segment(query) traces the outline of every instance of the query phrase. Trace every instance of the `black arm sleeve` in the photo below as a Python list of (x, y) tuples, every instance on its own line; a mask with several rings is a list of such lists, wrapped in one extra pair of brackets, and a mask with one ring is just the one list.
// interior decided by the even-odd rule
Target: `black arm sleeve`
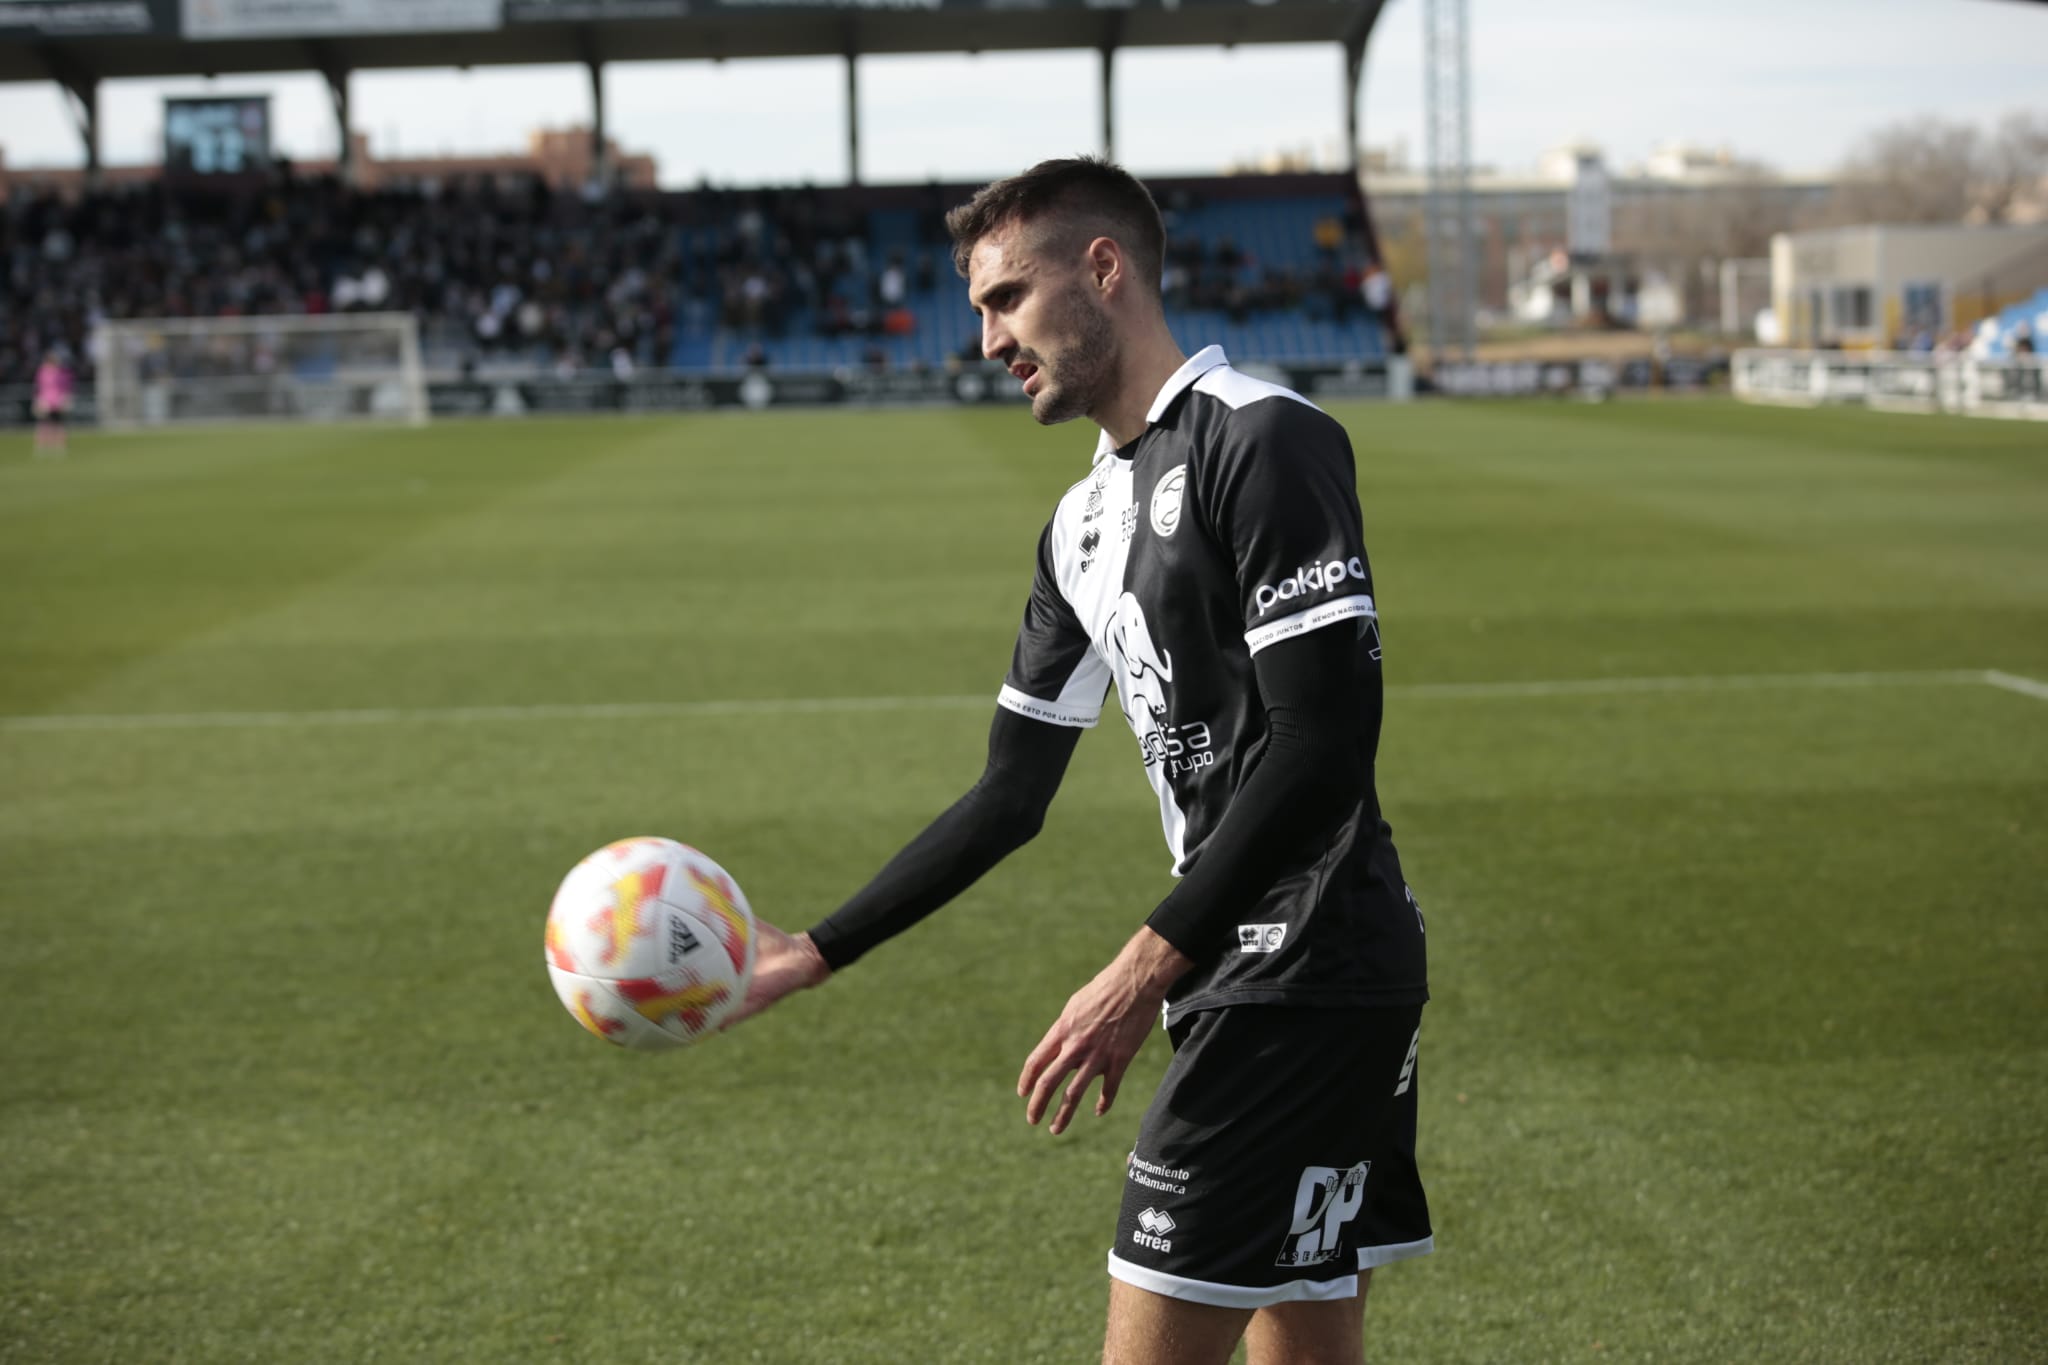
[(1182, 953), (1197, 960), (1210, 956), (1231, 925), (1272, 887), (1290, 855), (1307, 843), (1324, 844), (1350, 814), (1362, 793), (1369, 791), (1383, 703), (1380, 663), (1349, 622), (1338, 622), (1268, 646), (1254, 657), (1254, 670), (1270, 727), (1264, 752), (1182, 880), (1148, 918), (1147, 924)]
[(998, 709), (990, 730), (988, 764), (976, 784), (897, 855), (862, 890), (808, 932), (824, 958), (835, 971), (855, 961), (869, 949), (907, 929), (955, 897), (1039, 831), (1081, 733), (1077, 728), (1029, 719), (1006, 709)]

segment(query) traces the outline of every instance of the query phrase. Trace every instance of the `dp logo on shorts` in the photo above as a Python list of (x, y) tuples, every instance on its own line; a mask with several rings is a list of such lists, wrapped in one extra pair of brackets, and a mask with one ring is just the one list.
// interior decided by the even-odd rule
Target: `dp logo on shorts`
[(1292, 1228), (1275, 1264), (1281, 1267), (1311, 1266), (1337, 1259), (1344, 1227), (1362, 1209), (1365, 1182), (1371, 1162), (1362, 1162), (1346, 1170), (1314, 1166), (1306, 1167), (1295, 1195)]

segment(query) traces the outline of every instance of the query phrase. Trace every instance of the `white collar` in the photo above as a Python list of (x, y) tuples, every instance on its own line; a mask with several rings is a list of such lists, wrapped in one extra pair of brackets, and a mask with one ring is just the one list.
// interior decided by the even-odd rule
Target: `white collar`
[[(1208, 371), (1228, 365), (1227, 358), (1221, 346), (1209, 345), (1188, 359), (1166, 380), (1147, 413), (1146, 422), (1148, 426), (1157, 422), (1174, 400)], [(1102, 430), (1095, 453), (1096, 459), (1115, 452), (1119, 447), (1107, 430)]]

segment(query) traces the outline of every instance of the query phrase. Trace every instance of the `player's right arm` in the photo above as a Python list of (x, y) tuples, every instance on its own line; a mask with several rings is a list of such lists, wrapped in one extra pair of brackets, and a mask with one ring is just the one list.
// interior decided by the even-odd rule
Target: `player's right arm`
[(909, 928), (963, 892), (1010, 853), (1037, 834), (1064, 775), (1081, 730), (1096, 723), (1110, 678), (1057, 584), (1052, 525), (1040, 540), (1037, 569), (1012, 661), (989, 733), (987, 763), (978, 781), (845, 904), (806, 933), (791, 935), (759, 921), (756, 967), (746, 1000), (729, 1020), (728, 1027), (799, 990), (815, 986), (874, 947)]
[(726, 1022), (726, 1028), (802, 989), (814, 987), (876, 945), (908, 929), (964, 891), (1011, 852), (1038, 834), (1080, 734), (1078, 729), (1031, 719), (1002, 707), (991, 725), (986, 767), (973, 787), (934, 821), (843, 906), (804, 934), (791, 935), (757, 920), (757, 957), (746, 1000)]

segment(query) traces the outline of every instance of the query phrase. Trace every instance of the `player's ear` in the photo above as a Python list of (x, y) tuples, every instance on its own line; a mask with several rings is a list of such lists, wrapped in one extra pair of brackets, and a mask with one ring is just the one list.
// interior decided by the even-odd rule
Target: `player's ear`
[(1112, 238), (1103, 235), (1092, 240), (1087, 247), (1087, 264), (1091, 281), (1099, 291), (1107, 292), (1123, 279), (1125, 272), (1121, 246)]

